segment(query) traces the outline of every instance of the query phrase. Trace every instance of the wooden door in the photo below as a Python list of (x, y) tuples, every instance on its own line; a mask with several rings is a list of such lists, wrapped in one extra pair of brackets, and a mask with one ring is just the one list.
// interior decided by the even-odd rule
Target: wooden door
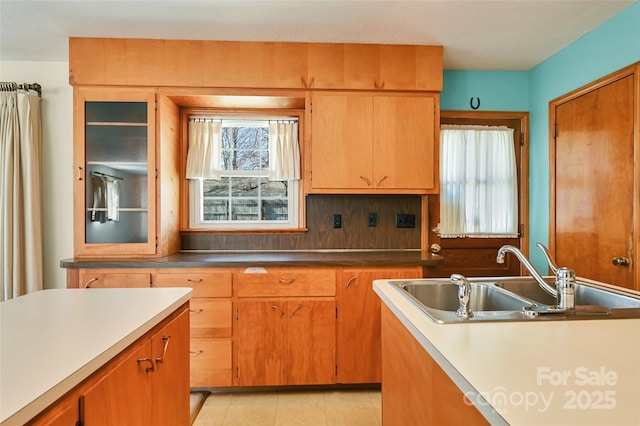
[(265, 301), (243, 301), (237, 303), (237, 384), (241, 386), (276, 385), (286, 384), (287, 320), (287, 305), (285, 300), (267, 300)]
[(286, 314), (288, 318), (287, 367), (288, 377), (286, 383), (290, 385), (307, 384), (330, 384), (335, 383), (335, 300), (314, 300), (298, 299), (288, 301)]
[(374, 189), (432, 189), (437, 187), (435, 170), (437, 162), (437, 150), (435, 146), (435, 97), (385, 96), (376, 96), (374, 100), (374, 165), (372, 177), (372, 185)]
[[(634, 288), (633, 265), (633, 251), (634, 231), (633, 226), (634, 204), (638, 189), (634, 185), (634, 106), (634, 76), (627, 73), (620, 76), (616, 75), (550, 103), (551, 123), (555, 125), (555, 138), (551, 139), (550, 149), (552, 173), (551, 186), (550, 242), (557, 265), (573, 268), (579, 276), (629, 288)], [(627, 258), (630, 265), (618, 266), (614, 265), (615, 258)]]
[(338, 308), (336, 346), (337, 382), (346, 384), (361, 383), (381, 383), (381, 303), (372, 286), (373, 280), (387, 278), (391, 279), (400, 278), (421, 278), (421, 272), (416, 268), (350, 269), (343, 269), (337, 292)]
[(373, 155), (372, 151), (373, 131), (372, 119), (373, 109), (373, 98), (369, 96), (343, 95), (320, 95), (314, 94), (312, 105), (311, 184), (312, 188), (321, 189), (355, 188), (364, 189), (370, 189), (373, 177), (372, 173)]
[(153, 390), (152, 425), (162, 426), (185, 425), (189, 425), (190, 408), (189, 395), (190, 391), (189, 374), (189, 311), (185, 308), (181, 313), (151, 338), (151, 352), (155, 365), (155, 370), (153, 376)]
[[(437, 244), (440, 248), (439, 254), (444, 258), (444, 262), (433, 269), (432, 277), (448, 277), (453, 273), (459, 273), (470, 277), (479, 276), (511, 276), (520, 275), (522, 270), (519, 262), (513, 255), (508, 255), (504, 264), (497, 264), (496, 259), (497, 251), (502, 245), (509, 244), (520, 248), (526, 255), (528, 251), (528, 211), (529, 207), (528, 198), (528, 113), (506, 112), (446, 111), (441, 111), (441, 124), (504, 126), (514, 129), (514, 138), (518, 186), (518, 198), (520, 233), (519, 238), (440, 238), (433, 230), (430, 235), (430, 244)], [(440, 221), (440, 208), (439, 195), (429, 196), (429, 222), (434, 229)]]

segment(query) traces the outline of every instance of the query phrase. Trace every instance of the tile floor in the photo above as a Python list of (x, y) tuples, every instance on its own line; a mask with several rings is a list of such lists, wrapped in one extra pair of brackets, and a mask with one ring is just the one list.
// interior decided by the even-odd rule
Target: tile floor
[(326, 391), (275, 392), (253, 393), (209, 394), (194, 423), (194, 426), (260, 426), (264, 425), (275, 426), (381, 426), (381, 395), (379, 390), (355, 390), (341, 391)]

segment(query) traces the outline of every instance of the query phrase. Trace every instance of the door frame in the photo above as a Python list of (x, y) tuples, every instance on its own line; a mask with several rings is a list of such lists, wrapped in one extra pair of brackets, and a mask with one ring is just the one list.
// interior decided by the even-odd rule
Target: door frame
[[(556, 146), (555, 142), (556, 110), (558, 106), (601, 88), (625, 77), (632, 76), (634, 80), (633, 91), (634, 102), (633, 123), (634, 165), (640, 165), (640, 61), (612, 73), (559, 97), (549, 101), (549, 122), (548, 131), (550, 178), (549, 198), (550, 202), (549, 223), (549, 252), (555, 259), (556, 253), (556, 243), (555, 239), (556, 231), (556, 190), (555, 186), (556, 178)], [(637, 253), (640, 248), (640, 166), (634, 166), (633, 215), (632, 224), (633, 228), (632, 259), (634, 289), (640, 290), (640, 267), (635, 266)]]
[[(520, 126), (521, 137), (520, 146), (520, 168), (519, 197), (520, 249), (527, 257), (529, 252), (529, 146), (529, 112), (511, 111), (477, 111), (455, 110), (442, 110), (440, 113), (440, 123), (445, 119), (501, 120), (520, 120)], [(422, 224), (423, 240), (426, 244), (423, 243), (423, 250), (428, 250), (433, 239), (434, 232), (429, 226), (429, 220)], [(429, 217), (429, 206), (427, 201), (428, 197), (426, 195), (423, 199), (423, 217)], [(520, 264), (520, 275), (526, 274), (524, 267)], [(433, 195), (433, 197), (439, 197), (439, 195)]]

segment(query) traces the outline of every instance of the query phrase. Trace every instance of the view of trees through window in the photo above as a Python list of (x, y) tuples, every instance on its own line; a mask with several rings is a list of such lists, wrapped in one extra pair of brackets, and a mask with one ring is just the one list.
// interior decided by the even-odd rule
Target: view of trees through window
[(222, 149), (221, 156), (222, 180), (205, 179), (202, 183), (202, 220), (207, 221), (288, 221), (288, 181), (269, 181), (268, 176), (269, 156), (268, 149), (269, 133), (268, 122), (226, 125), (223, 120), (222, 133)]

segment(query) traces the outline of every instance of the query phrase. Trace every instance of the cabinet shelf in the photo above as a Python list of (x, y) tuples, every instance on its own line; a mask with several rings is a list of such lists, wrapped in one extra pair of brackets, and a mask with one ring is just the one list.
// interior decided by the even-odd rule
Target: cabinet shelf
[(86, 122), (87, 127), (88, 126), (116, 126), (137, 127), (148, 127), (147, 123), (122, 122)]
[(87, 166), (101, 166), (108, 167), (112, 169), (130, 173), (143, 174), (147, 174), (148, 170), (148, 164), (145, 162), (122, 162), (100, 161), (87, 161)]

